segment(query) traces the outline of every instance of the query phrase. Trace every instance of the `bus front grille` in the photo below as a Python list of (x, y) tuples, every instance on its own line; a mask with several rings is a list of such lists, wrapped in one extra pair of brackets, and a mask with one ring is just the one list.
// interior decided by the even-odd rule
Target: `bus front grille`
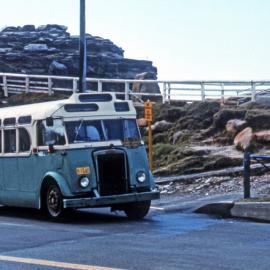
[(101, 154), (97, 155), (97, 167), (98, 171), (99, 191), (100, 195), (103, 196), (123, 194), (127, 192), (127, 187), (126, 166), (125, 155), (121, 152), (114, 152), (116, 153)]

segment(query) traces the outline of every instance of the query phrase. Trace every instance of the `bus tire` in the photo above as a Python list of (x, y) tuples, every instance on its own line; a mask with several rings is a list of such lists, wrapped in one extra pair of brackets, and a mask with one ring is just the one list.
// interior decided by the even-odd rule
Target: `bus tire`
[(143, 219), (148, 213), (151, 205), (151, 201), (140, 201), (142, 202), (137, 202), (129, 203), (125, 205), (124, 210), (125, 213), (129, 219), (136, 220)]
[(52, 182), (51, 183), (50, 182), (46, 191), (46, 211), (49, 217), (53, 219), (57, 219), (63, 216), (64, 211), (63, 204), (63, 197), (60, 189), (56, 183)]

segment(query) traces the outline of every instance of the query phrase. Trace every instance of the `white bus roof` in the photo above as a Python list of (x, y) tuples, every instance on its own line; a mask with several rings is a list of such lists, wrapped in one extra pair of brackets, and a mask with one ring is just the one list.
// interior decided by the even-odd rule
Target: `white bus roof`
[(62, 100), (52, 101), (32, 104), (7, 107), (0, 109), (0, 119), (11, 118), (15, 118), (17, 119), (22, 116), (31, 116), (33, 120), (39, 120), (44, 119), (50, 117), (62, 117), (66, 118), (71, 117), (92, 117), (129, 116), (136, 117), (136, 111), (133, 105), (132, 101), (125, 101), (116, 99), (116, 95), (113, 93), (98, 93), (93, 93), (73, 94), (70, 98)]

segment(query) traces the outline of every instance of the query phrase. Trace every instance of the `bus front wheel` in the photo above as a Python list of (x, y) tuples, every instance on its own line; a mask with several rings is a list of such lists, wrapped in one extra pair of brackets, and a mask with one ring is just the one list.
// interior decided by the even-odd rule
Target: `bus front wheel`
[(125, 205), (124, 210), (124, 211), (128, 218), (135, 220), (142, 219), (148, 214), (151, 205), (151, 201), (143, 201), (139, 202), (135, 202), (131, 203)]
[(63, 214), (63, 199), (62, 194), (59, 188), (55, 183), (51, 183), (48, 187), (46, 195), (46, 209), (49, 216), (50, 217), (54, 219), (56, 219), (62, 216)]

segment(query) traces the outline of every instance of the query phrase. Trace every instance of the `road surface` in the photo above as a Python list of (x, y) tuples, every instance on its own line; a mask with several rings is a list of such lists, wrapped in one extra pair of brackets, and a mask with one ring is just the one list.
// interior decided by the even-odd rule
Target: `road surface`
[(50, 222), (36, 210), (15, 209), (0, 207), (0, 228), (1, 232), (0, 249), (0, 270), (67, 269), (94, 269), (98, 270), (115, 269), (164, 269), (168, 270), (175, 269), (201, 269), (243, 269), (270, 270), (270, 225), (261, 223), (249, 222), (229, 219), (225, 220), (191, 213), (165, 213), (159, 210), (152, 210), (147, 219), (140, 222), (129, 221), (123, 215), (111, 213), (106, 210), (87, 210), (72, 212), (70, 216), (58, 223)]

